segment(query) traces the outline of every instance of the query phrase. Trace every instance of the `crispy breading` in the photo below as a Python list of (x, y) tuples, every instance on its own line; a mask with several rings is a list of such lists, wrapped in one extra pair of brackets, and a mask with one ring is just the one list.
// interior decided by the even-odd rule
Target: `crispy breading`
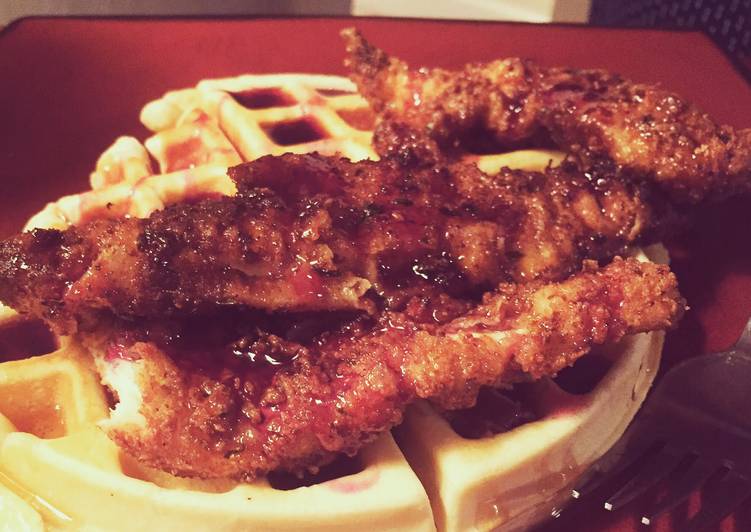
[(490, 139), (490, 145), (510, 147), (538, 143), (547, 137), (577, 159), (593, 179), (619, 172), (631, 179), (644, 179), (658, 183), (678, 200), (693, 203), (709, 195), (722, 196), (749, 189), (751, 173), (751, 129), (738, 130), (716, 123), (706, 114), (677, 95), (658, 86), (634, 82), (603, 70), (580, 70), (568, 68), (547, 68), (525, 59), (510, 58), (479, 64), (469, 64), (459, 71), (423, 68), (411, 70), (405, 62), (389, 56), (363, 39), (358, 31), (344, 30), (351, 76), (378, 115), (374, 144), (382, 156), (396, 156), (404, 160), (415, 158), (435, 159), (464, 150), (483, 150)]
[(270, 311), (356, 309), (372, 312), (379, 306), (400, 311), (414, 298), (476, 297), (503, 281), (558, 280), (579, 269), (584, 259), (608, 259), (634, 243), (652, 238), (669, 216), (669, 204), (659, 202), (660, 216), (655, 215), (651, 192), (614, 178), (595, 183), (566, 166), (543, 173), (505, 170), (495, 176), (484, 175), (473, 165), (406, 168), (391, 161), (354, 163), (329, 156), (291, 155), (269, 157), (231, 169), (238, 188), (238, 196), (172, 205), (146, 219), (99, 220), (63, 231), (37, 230), (0, 242), (0, 300), (20, 311), (46, 318), (65, 333), (105, 310), (121, 317), (156, 317), (192, 314), (223, 305), (241, 305)]
[(560, 283), (503, 284), (470, 314), (441, 325), (415, 323), (402, 313), (384, 313), (373, 326), (357, 321), (302, 345), (268, 333), (256, 333), (228, 345), (220, 341), (211, 348), (166, 326), (167, 334), (120, 322), (83, 335), (84, 341), (99, 358), (100, 371), (123, 403), (134, 400), (125, 393), (134, 377), (141, 392), (134, 404), (119, 406), (141, 415), (117, 416), (105, 426), (114, 441), (142, 462), (180, 475), (251, 478), (276, 469), (295, 471), (314, 470), (338, 453), (354, 454), (360, 446), (399, 422), (408, 403), (418, 397), (430, 399), (449, 409), (472, 405), (481, 386), (496, 386), (523, 378), (554, 374), (599, 344), (615, 342), (627, 334), (670, 327), (681, 315), (685, 305), (678, 293), (676, 281), (666, 266), (618, 259), (602, 270), (590, 263), (584, 271)]
[(243, 305), (271, 310), (298, 310), (350, 308), (368, 310), (370, 303), (362, 296), (371, 286), (365, 278), (336, 269), (329, 246), (319, 243), (315, 237), (330, 220), (320, 216), (301, 217), (303, 206), (287, 206), (273, 193), (259, 189), (243, 197), (210, 199), (194, 203), (182, 203), (155, 213), (148, 219), (115, 219), (99, 220), (63, 231), (38, 229), (0, 243), (0, 299), (20, 311), (47, 319), (61, 332), (75, 332), (77, 323), (91, 318), (87, 314), (105, 309), (121, 316), (157, 316), (199, 312), (204, 306)]

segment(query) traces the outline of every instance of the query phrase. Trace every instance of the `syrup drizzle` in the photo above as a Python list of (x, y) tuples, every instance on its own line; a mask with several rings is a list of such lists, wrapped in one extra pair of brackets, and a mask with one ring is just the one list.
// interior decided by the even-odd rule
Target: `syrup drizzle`
[(337, 114), (349, 125), (354, 128), (363, 131), (372, 131), (375, 125), (375, 116), (369, 108), (362, 108), (360, 109), (343, 109), (337, 110)]
[(262, 127), (275, 143), (284, 146), (306, 143), (327, 138), (327, 135), (313, 118), (308, 117), (304, 117), (299, 119), (283, 122), (266, 124), (262, 124)]
[(275, 107), (287, 107), (297, 104), (296, 100), (290, 95), (278, 88), (259, 88), (257, 89), (251, 89), (239, 92), (230, 93), (237, 103), (248, 109), (263, 109)]
[(356, 93), (353, 91), (341, 89), (336, 89), (330, 88), (332, 89), (321, 88), (323, 89), (316, 89), (316, 92), (322, 96), (327, 97), (334, 97), (338, 96), (351, 95)]

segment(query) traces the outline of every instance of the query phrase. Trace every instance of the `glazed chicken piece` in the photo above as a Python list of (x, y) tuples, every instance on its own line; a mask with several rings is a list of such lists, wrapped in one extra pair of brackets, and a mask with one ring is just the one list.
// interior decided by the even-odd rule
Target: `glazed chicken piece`
[(472, 311), (443, 325), (417, 324), (401, 313), (388, 312), (372, 322), (362, 319), (344, 324), (338, 332), (320, 335), (304, 345), (272, 334), (256, 331), (230, 343), (226, 332), (229, 320), (221, 319), (225, 331), (213, 345), (204, 339), (211, 336), (211, 320), (202, 320), (200, 337), (188, 332), (196, 327), (183, 322), (181, 328), (172, 324), (116, 322), (82, 334), (85, 344), (96, 356), (104, 382), (113, 389), (120, 402), (105, 430), (124, 450), (146, 464), (178, 474), (190, 476), (251, 478), (273, 470), (314, 471), (340, 453), (353, 454), (365, 443), (400, 422), (405, 406), (417, 397), (431, 399), (445, 408), (460, 408), (474, 403), (480, 385), (497, 386), (526, 378), (553, 374), (587, 352), (592, 346), (616, 341), (628, 334), (669, 327), (679, 318), (685, 306), (677, 291), (675, 278), (665, 266), (619, 259), (601, 270), (589, 262), (586, 270), (560, 283), (503, 284)]
[[(60, 332), (75, 332), (77, 325), (105, 311), (124, 317), (157, 317), (192, 314), (219, 305), (241, 305), (266, 311), (355, 309), (371, 313), (382, 307), (402, 311), (412, 298), (476, 299), (503, 281), (558, 280), (581, 268), (583, 259), (609, 259), (632, 244), (655, 236), (669, 217), (669, 204), (646, 189), (612, 179), (593, 184), (585, 177), (564, 167), (543, 173), (504, 170), (497, 176), (484, 175), (473, 165), (406, 168), (392, 161), (354, 163), (329, 156), (291, 155), (268, 157), (230, 169), (239, 195), (171, 206), (147, 219), (101, 220), (63, 231), (38, 229), (0, 243), (0, 300), (22, 312), (41, 317), (55, 324)], [(660, 215), (654, 213), (652, 203), (659, 205)]]
[(748, 190), (751, 173), (751, 129), (738, 130), (717, 124), (707, 115), (675, 94), (654, 85), (636, 83), (605, 71), (542, 67), (531, 61), (516, 58), (502, 59), (483, 64), (470, 64), (460, 71), (448, 71), (441, 68), (412, 70), (401, 60), (393, 58), (365, 41), (355, 29), (344, 31), (351, 76), (378, 116), (375, 138), (376, 150), (383, 156), (395, 156), (407, 161), (417, 158), (434, 161), (467, 150), (488, 149), (477, 141), (491, 139), (490, 145), (508, 147), (533, 145), (548, 137), (564, 151), (573, 155), (594, 179), (619, 172), (631, 179), (646, 179), (660, 184), (678, 200), (693, 203), (709, 195), (722, 196)]
[[(299, 472), (324, 464), (339, 452), (354, 454), (361, 445), (400, 421), (405, 406), (415, 398), (427, 398), (448, 409), (472, 405), (481, 385), (500, 386), (518, 380), (551, 375), (597, 345), (616, 341), (626, 334), (670, 327), (685, 308), (667, 267), (619, 259), (600, 271), (589, 261), (586, 270), (564, 281), (588, 257), (605, 259), (659, 229), (669, 202), (663, 197), (614, 177), (596, 184), (567, 166), (542, 173), (503, 170), (497, 177), (484, 174), (472, 165), (406, 167), (394, 161), (352, 163), (346, 160), (315, 155), (269, 157), (231, 169), (238, 196), (171, 206), (145, 220), (102, 220), (64, 231), (36, 230), (0, 244), (0, 299), (21, 311), (45, 318), (63, 332), (74, 331), (95, 356), (103, 382), (114, 391), (119, 403), (106, 430), (124, 450), (146, 464), (185, 476), (250, 478), (277, 469)], [(311, 326), (305, 319), (324, 323), (333, 310), (346, 314), (340, 327)], [(230, 310), (239, 316), (235, 321), (224, 318)], [(662, 216), (651, 210), (656, 200)]]
[(0, 300), (19, 311), (40, 317), (51, 323), (59, 333), (71, 334), (81, 322), (98, 319), (97, 314), (105, 310), (121, 316), (159, 316), (200, 312), (202, 308), (220, 305), (241, 305), (270, 310), (334, 310), (342, 308), (370, 310), (370, 303), (362, 297), (371, 285), (365, 278), (335, 269), (329, 248), (304, 235), (318, 231), (318, 219), (300, 218), (300, 209), (287, 207), (272, 193), (260, 190), (243, 198), (224, 198), (174, 206), (153, 214), (149, 219), (115, 219), (99, 220), (63, 231), (38, 229), (0, 243)]

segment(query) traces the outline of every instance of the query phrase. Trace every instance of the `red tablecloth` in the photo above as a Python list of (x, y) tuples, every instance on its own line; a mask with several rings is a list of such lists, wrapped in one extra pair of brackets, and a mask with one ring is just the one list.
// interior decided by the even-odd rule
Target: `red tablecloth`
[[(707, 37), (697, 33), (607, 29), (576, 26), (344, 18), (340, 19), (193, 19), (171, 20), (27, 19), (8, 26), (0, 36), (0, 206), (0, 237), (14, 232), (47, 201), (84, 189), (97, 157), (118, 135), (131, 134), (143, 139), (148, 134), (137, 120), (142, 105), (169, 89), (194, 85), (199, 79), (249, 73), (274, 72), (312, 72), (344, 74), (342, 44), (338, 36), (339, 29), (356, 24), (371, 41), (414, 64), (449, 67), (506, 56), (527, 56), (547, 65), (608, 68), (636, 80), (661, 83), (699, 104), (719, 121), (740, 127), (751, 127), (751, 88)], [(692, 308), (678, 329), (669, 335), (663, 362), (666, 368), (682, 358), (725, 348), (735, 340), (751, 311), (751, 249), (746, 243), (751, 220), (751, 203), (744, 197), (705, 210), (694, 228), (669, 242), (675, 270)], [(565, 527), (572, 530), (630, 530), (637, 526), (632, 514), (608, 515), (593, 509), (585, 518)], [(657, 528), (669, 529), (669, 518)]]

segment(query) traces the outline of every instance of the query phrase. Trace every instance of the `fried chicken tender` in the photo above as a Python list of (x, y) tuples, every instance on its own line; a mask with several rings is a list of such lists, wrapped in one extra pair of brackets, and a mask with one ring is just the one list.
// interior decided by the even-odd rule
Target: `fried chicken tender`
[(242, 305), (267, 311), (356, 309), (371, 312), (382, 305), (391, 310), (402, 310), (414, 297), (476, 297), (503, 281), (558, 280), (581, 268), (583, 259), (609, 259), (634, 243), (654, 237), (668, 217), (669, 204), (659, 203), (659, 216), (654, 210), (652, 192), (614, 178), (594, 184), (578, 172), (565, 167), (541, 173), (505, 170), (495, 176), (485, 175), (472, 165), (404, 167), (392, 161), (354, 163), (334, 157), (289, 154), (279, 157), (267, 157), (234, 168), (229, 172), (237, 184), (238, 196), (172, 205), (146, 219), (101, 220), (65, 230), (35, 230), (0, 243), (0, 300), (20, 311), (47, 319), (62, 332), (74, 332), (79, 324), (105, 311), (124, 317), (155, 317), (185, 315), (222, 305)]
[(472, 405), (481, 385), (497, 386), (530, 376), (550, 375), (576, 360), (594, 345), (617, 341), (627, 334), (670, 327), (685, 309), (674, 277), (665, 266), (617, 259), (602, 270), (590, 262), (584, 271), (560, 283), (503, 284), (472, 312), (443, 325), (416, 324), (402, 313), (384, 313), (373, 326), (356, 321), (304, 345), (265, 333), (255, 333), (229, 345), (207, 348), (174, 332), (145, 334), (144, 329), (120, 322), (82, 335), (86, 345), (95, 353), (105, 382), (114, 389), (121, 402), (105, 429), (122, 448), (146, 464), (184, 476), (252, 478), (273, 470), (313, 471), (339, 453), (353, 454), (365, 443), (400, 422), (405, 406), (417, 397), (430, 399), (449, 409)]
[(410, 70), (407, 64), (372, 46), (354, 29), (344, 31), (351, 77), (379, 117), (374, 141), (381, 156), (396, 156), (404, 160), (416, 158), (432, 160), (467, 149), (484, 149), (476, 140), (491, 139), (491, 144), (510, 147), (532, 143), (548, 136), (562, 149), (577, 158), (595, 180), (602, 173), (622, 172), (631, 179), (644, 179), (656, 182), (681, 201), (693, 203), (709, 195), (722, 196), (748, 190), (751, 173), (751, 129), (738, 130), (716, 123), (707, 115), (675, 94), (654, 85), (636, 83), (605, 71), (542, 67), (531, 61), (517, 58), (502, 59), (483, 64), (470, 64), (460, 71), (450, 71), (438, 68)]
[[(171, 206), (147, 219), (101, 220), (63, 231), (35, 230), (0, 243), (0, 299), (21, 311), (45, 318), (61, 331), (75, 331), (97, 359), (103, 382), (114, 390), (119, 402), (106, 430), (125, 451), (147, 464), (184, 476), (249, 478), (277, 469), (299, 472), (319, 466), (341, 452), (352, 454), (363, 444), (399, 422), (406, 405), (416, 397), (427, 398), (449, 409), (472, 405), (481, 385), (500, 386), (516, 380), (554, 374), (596, 345), (616, 341), (626, 334), (670, 327), (684, 310), (674, 277), (666, 267), (619, 259), (601, 271), (590, 261), (585, 271), (563, 281), (589, 258), (606, 259), (658, 232), (669, 206), (649, 190), (614, 177), (595, 184), (569, 165), (542, 173), (505, 170), (491, 177), (471, 165), (405, 166), (393, 160), (356, 162), (314, 154), (263, 158), (231, 169), (238, 196)], [(298, 321), (312, 312), (318, 322), (336, 310), (348, 313), (345, 325), (297, 337), (312, 326)], [(229, 309), (240, 314), (239, 322), (224, 318)]]
[(97, 311), (106, 310), (121, 316), (158, 316), (198, 312), (204, 307), (241, 304), (269, 310), (334, 310), (340, 308), (368, 309), (369, 302), (361, 297), (371, 287), (368, 281), (349, 272), (336, 271), (329, 248), (304, 235), (319, 231), (321, 220), (314, 218), (298, 219), (299, 210), (288, 208), (273, 195), (260, 190), (246, 197), (213, 199), (193, 204), (180, 204), (155, 213), (148, 219), (115, 219), (99, 220), (63, 231), (38, 229), (0, 243), (0, 300), (20, 311), (40, 317), (52, 323), (60, 333), (74, 333), (78, 322), (97, 319)]

